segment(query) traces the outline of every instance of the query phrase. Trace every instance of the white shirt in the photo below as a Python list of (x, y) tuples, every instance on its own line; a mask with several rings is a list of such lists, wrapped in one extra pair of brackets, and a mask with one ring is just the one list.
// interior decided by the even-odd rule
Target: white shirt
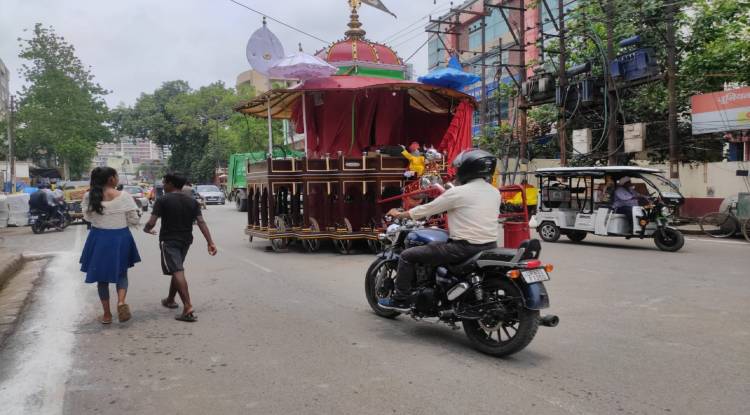
[(410, 216), (415, 219), (420, 219), (446, 212), (449, 230), (450, 238), (454, 240), (464, 240), (474, 244), (483, 244), (497, 241), (498, 235), (498, 217), (501, 200), (499, 191), (493, 186), (482, 179), (475, 179), (469, 183), (451, 188), (430, 203), (418, 206), (409, 211)]
[(89, 202), (89, 193), (87, 192), (84, 197), (81, 205), (85, 220), (91, 223), (93, 227), (101, 229), (121, 229), (129, 226), (135, 226), (139, 224), (138, 209), (132, 197), (129, 193), (123, 191), (118, 197), (110, 201), (103, 201), (102, 204), (104, 208), (102, 214), (92, 211), (88, 212)]

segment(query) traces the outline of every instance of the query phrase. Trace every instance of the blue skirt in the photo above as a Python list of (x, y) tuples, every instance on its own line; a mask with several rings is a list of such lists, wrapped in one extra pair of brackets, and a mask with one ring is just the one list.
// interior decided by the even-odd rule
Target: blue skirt
[(128, 269), (141, 261), (133, 236), (128, 228), (116, 229), (101, 229), (92, 227), (86, 240), (80, 260), (81, 271), (86, 273), (85, 283), (95, 283), (99, 282), (116, 283), (126, 274)]

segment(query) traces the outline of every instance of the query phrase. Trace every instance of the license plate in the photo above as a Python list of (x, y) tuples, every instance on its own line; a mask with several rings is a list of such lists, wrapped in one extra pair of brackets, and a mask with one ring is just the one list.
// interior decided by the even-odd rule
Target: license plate
[(544, 269), (534, 269), (532, 270), (522, 271), (521, 273), (523, 278), (525, 282), (529, 284), (538, 282), (547, 281), (550, 279), (547, 273)]

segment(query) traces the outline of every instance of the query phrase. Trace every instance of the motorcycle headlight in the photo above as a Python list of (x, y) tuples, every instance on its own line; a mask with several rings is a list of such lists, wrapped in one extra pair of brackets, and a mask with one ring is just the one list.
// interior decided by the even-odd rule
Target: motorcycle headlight
[(662, 206), (661, 212), (662, 216), (670, 216), (671, 214), (671, 209), (665, 206), (663, 208)]
[(392, 242), (390, 243), (395, 243), (398, 237), (400, 226), (396, 224), (390, 224), (387, 229), (385, 236)]

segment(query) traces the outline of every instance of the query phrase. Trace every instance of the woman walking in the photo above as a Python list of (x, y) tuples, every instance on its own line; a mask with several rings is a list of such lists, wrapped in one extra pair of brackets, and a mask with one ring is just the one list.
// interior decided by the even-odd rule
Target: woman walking
[(119, 322), (125, 322), (131, 318), (130, 308), (125, 302), (128, 285), (128, 270), (141, 260), (132, 235), (127, 226), (139, 225), (139, 210), (130, 194), (116, 190), (118, 183), (117, 171), (109, 167), (96, 167), (91, 173), (90, 189), (83, 199), (82, 206), (85, 220), (91, 223), (91, 229), (86, 240), (80, 260), (82, 272), (86, 273), (85, 283), (97, 283), (99, 296), (103, 307), (103, 315), (100, 319), (102, 324), (112, 324), (112, 314), (110, 309), (109, 288), (110, 283), (116, 284), (118, 303), (117, 309)]

